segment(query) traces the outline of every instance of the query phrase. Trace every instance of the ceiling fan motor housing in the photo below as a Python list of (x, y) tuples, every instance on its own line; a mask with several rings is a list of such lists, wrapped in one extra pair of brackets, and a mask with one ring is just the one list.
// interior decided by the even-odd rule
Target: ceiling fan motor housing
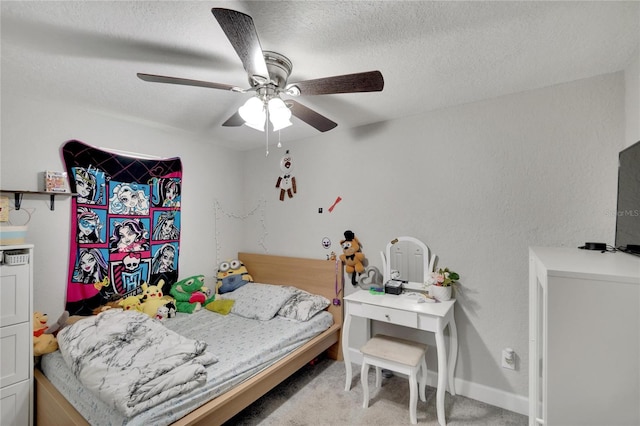
[(292, 70), (292, 62), (287, 57), (276, 52), (268, 51), (263, 51), (263, 53), (270, 79), (272, 84), (281, 89), (285, 87), (289, 76)]

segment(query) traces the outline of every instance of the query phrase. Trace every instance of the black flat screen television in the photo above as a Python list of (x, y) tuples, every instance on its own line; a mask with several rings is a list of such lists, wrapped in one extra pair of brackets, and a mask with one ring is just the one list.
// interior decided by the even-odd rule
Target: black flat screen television
[(640, 141), (620, 152), (619, 157), (618, 180), (617, 208), (616, 213), (616, 230), (615, 245), (618, 249), (628, 253), (640, 256)]

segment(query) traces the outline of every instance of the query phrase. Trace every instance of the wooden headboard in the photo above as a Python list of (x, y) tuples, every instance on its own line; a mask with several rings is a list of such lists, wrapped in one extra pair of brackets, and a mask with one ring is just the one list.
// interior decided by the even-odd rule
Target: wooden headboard
[[(248, 253), (238, 253), (238, 259), (243, 262), (256, 283), (290, 285), (312, 293), (321, 295), (332, 301), (336, 298), (340, 300), (340, 306), (330, 305), (329, 312), (333, 315), (335, 324), (342, 324), (343, 318), (343, 312), (342, 305), (344, 277), (342, 266), (339, 260), (335, 261), (315, 259), (300, 258)], [(336, 294), (336, 283), (337, 281), (338, 294)]]

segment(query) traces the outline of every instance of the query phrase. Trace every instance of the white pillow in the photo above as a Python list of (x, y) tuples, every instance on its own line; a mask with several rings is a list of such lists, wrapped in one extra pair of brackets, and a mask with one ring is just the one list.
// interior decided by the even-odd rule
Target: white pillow
[(231, 313), (251, 319), (266, 320), (272, 319), (286, 302), (294, 295), (295, 289), (289, 287), (267, 284), (262, 284), (250, 282), (232, 292), (225, 293), (224, 298), (236, 301), (231, 309)]
[(282, 308), (278, 311), (278, 315), (283, 317), (300, 321), (306, 321), (329, 306), (331, 302), (326, 298), (322, 296), (309, 293), (306, 291), (291, 287), (294, 291), (294, 295), (286, 301)]

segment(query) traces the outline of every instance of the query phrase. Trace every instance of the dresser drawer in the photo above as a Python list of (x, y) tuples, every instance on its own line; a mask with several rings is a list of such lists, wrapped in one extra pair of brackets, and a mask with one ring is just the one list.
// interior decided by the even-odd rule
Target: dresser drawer
[(4, 387), (0, 389), (0, 425), (7, 426), (22, 426), (29, 425), (30, 408), (29, 401), (30, 381), (24, 381), (10, 386)]
[(6, 265), (0, 266), (0, 326), (6, 326), (29, 321), (31, 313), (29, 312), (30, 306), (30, 268), (28, 264), (12, 266)]
[(0, 328), (0, 353), (2, 361), (0, 364), (0, 387), (4, 387), (28, 379), (31, 366), (30, 345), (32, 345), (32, 330), (30, 330), (29, 323), (23, 323)]
[(364, 304), (360, 304), (355, 306), (354, 314), (361, 316), (383, 322), (415, 328), (418, 324), (417, 313), (413, 312), (378, 306)]

